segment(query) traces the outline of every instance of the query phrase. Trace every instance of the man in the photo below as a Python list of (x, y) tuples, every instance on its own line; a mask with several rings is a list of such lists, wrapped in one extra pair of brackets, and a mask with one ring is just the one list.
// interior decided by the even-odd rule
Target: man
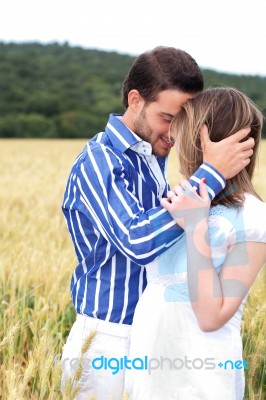
[[(160, 200), (167, 195), (168, 186), (165, 178), (166, 159), (174, 142), (168, 133), (171, 120), (186, 100), (195, 96), (203, 89), (203, 80), (201, 71), (193, 58), (182, 50), (166, 47), (159, 47), (138, 56), (123, 84), (123, 102), (126, 112), (121, 116), (111, 114), (105, 130), (88, 141), (84, 150), (75, 161), (68, 181), (64, 197), (63, 210), (79, 262), (72, 276), (71, 285), (72, 300), (77, 312), (77, 319), (72, 328), (63, 353), (63, 387), (69, 377), (79, 382), (72, 382), (78, 393), (76, 398), (83, 399), (93, 396), (98, 400), (121, 399), (123, 390), (124, 369), (131, 366), (125, 362), (121, 364), (119, 360), (128, 354), (130, 329), (136, 304), (146, 285), (145, 266), (175, 242), (184, 233), (174, 222), (169, 213), (160, 206)], [(233, 176), (248, 164), (254, 143), (252, 139), (239, 143), (247, 134), (248, 130), (237, 133), (233, 138), (217, 143), (211, 143), (206, 132), (201, 135), (205, 162), (191, 178), (191, 182), (195, 187), (203, 176), (207, 179), (209, 193), (212, 198), (221, 191), (227, 178)], [(83, 364), (81, 378), (76, 376), (77, 364), (72, 362), (79, 357), (90, 361)], [(85, 340), (92, 331), (96, 333), (87, 351)]]

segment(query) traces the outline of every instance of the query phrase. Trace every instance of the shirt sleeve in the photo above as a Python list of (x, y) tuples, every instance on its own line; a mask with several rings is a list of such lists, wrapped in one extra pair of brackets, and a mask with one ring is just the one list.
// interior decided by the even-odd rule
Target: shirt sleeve
[(200, 180), (203, 178), (207, 179), (206, 180), (207, 188), (210, 200), (212, 200), (224, 189), (226, 182), (226, 181), (219, 171), (214, 168), (213, 166), (208, 163), (204, 162), (189, 180), (192, 186), (196, 186), (198, 192)]
[[(82, 231), (89, 236), (89, 230), (91, 225), (108, 241), (112, 243), (119, 251), (139, 265), (144, 265), (152, 261), (175, 242), (184, 232), (174, 221), (171, 216), (163, 207), (159, 206), (149, 210), (145, 210), (132, 189), (130, 178), (125, 168), (124, 161), (110, 148), (100, 145), (92, 150), (88, 145), (88, 154), (80, 158), (74, 167), (67, 186), (63, 208), (64, 216), (69, 220), (69, 212), (76, 214), (68, 225), (72, 231), (71, 235), (77, 237), (76, 231), (80, 231), (78, 224), (82, 224)], [(222, 190), (222, 185), (217, 184), (217, 178), (210, 172), (211, 167), (207, 166), (212, 179), (209, 179), (209, 185), (213, 185), (211, 189), (217, 195), (218, 189)], [(197, 185), (203, 174), (206, 178), (206, 169), (201, 167), (192, 177)]]

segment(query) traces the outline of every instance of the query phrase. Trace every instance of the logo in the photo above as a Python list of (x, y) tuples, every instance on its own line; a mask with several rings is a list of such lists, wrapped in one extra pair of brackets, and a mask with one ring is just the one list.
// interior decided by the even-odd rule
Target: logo
[(150, 358), (147, 356), (130, 359), (126, 355), (122, 357), (118, 358), (113, 357), (111, 358), (104, 357), (103, 355), (92, 359), (88, 358), (81, 359), (77, 358), (66, 358), (61, 361), (61, 354), (57, 354), (54, 359), (54, 366), (56, 367), (58, 363), (61, 363), (62, 369), (67, 362), (73, 370), (74, 369), (81, 365), (84, 370), (92, 369), (97, 370), (109, 370), (114, 376), (121, 371), (136, 369), (137, 370), (148, 371), (148, 374), (151, 374), (153, 370), (165, 370), (163, 369), (174, 370), (186, 369), (191, 370), (202, 370), (200, 369), (212, 370), (219, 367), (220, 369), (227, 370), (242, 369), (249, 370), (248, 366), (249, 362), (245, 360), (233, 360), (229, 359), (219, 363), (215, 362), (215, 358), (197, 358), (191, 359), (186, 356), (178, 358), (171, 358), (160, 356), (161, 357)]

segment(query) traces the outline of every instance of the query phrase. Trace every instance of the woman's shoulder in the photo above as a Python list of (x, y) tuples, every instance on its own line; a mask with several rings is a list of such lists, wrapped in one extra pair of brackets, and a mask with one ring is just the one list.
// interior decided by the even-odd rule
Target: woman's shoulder
[(245, 199), (242, 207), (236, 207), (216, 206), (211, 209), (209, 223), (211, 225), (219, 226), (220, 228), (228, 238), (230, 243), (234, 243), (246, 241), (251, 241), (266, 242), (266, 203), (260, 200), (252, 194), (245, 194)]
[(251, 194), (246, 194), (242, 212), (243, 214), (243, 218), (246, 234), (248, 238), (253, 239), (252, 241), (259, 241), (266, 242), (266, 203), (262, 201), (253, 195)]
[(263, 226), (266, 230), (266, 203), (259, 199), (255, 196), (252, 194), (247, 193), (246, 195), (245, 193), (245, 199), (241, 212), (245, 221), (246, 226)]
[(265, 211), (266, 209), (266, 203), (261, 200), (252, 194), (250, 193), (246, 193), (245, 196), (244, 204), (244, 208), (248, 209), (248, 210), (253, 208), (254, 207), (259, 207), (260, 209)]

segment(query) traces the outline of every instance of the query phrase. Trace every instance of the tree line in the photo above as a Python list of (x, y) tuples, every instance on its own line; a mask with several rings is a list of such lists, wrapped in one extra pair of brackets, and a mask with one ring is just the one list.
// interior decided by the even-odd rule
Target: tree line
[[(121, 87), (126, 74), (134, 60), (133, 56), (111, 52), (69, 46), (68, 43), (63, 44), (53, 43), (46, 45), (38, 43), (0, 43), (0, 137), (9, 138), (35, 137), (56, 138), (89, 138), (99, 131), (104, 130), (109, 112), (123, 113), (121, 101)], [(260, 108), (266, 116), (266, 77), (228, 74), (209, 70), (203, 70), (205, 84), (205, 88), (216, 86), (233, 86), (245, 92)], [(266, 138), (266, 127), (263, 134)]]

